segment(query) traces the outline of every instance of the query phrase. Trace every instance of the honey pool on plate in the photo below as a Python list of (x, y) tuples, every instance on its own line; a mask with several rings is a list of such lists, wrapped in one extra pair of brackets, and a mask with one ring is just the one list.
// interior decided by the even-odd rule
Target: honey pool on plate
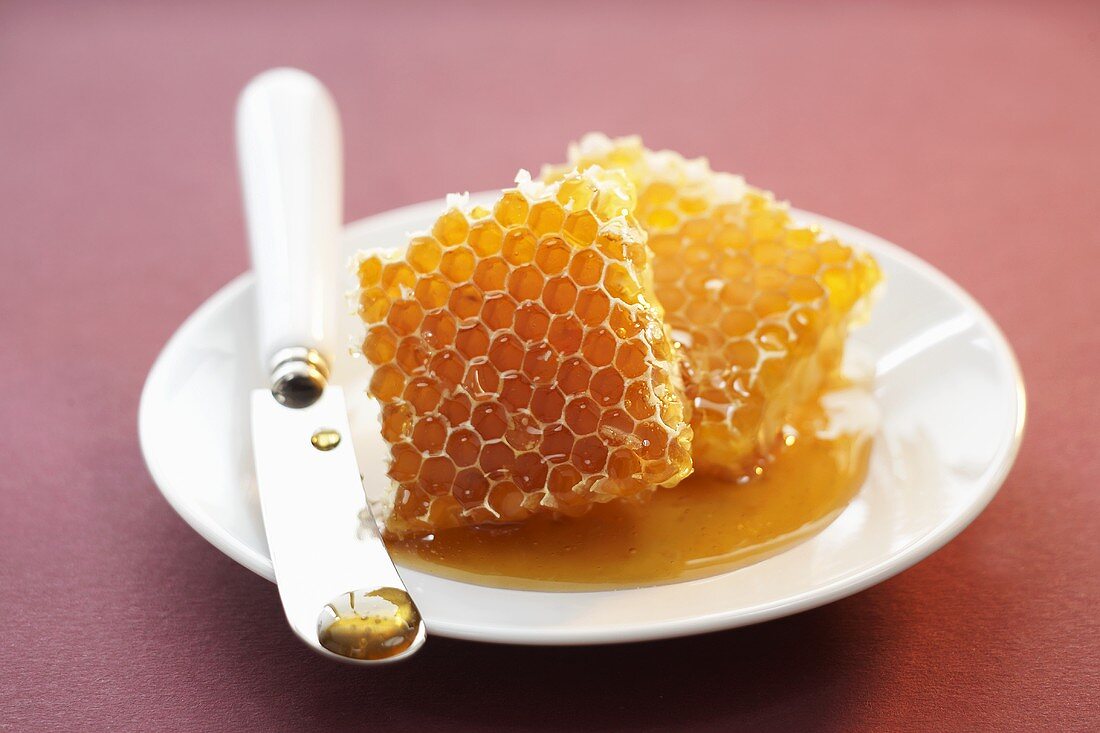
[(778, 457), (759, 475), (739, 484), (695, 475), (673, 488), (658, 490), (647, 503), (617, 502), (598, 505), (583, 517), (554, 519), (540, 515), (520, 524), (449, 528), (421, 538), (391, 539), (386, 542), (397, 561), (404, 566), (465, 582), (527, 590), (593, 590), (657, 584), (702, 577), (740, 568), (779, 552), (823, 529), (849, 504), (866, 477), (871, 441), (864, 433), (848, 433), (830, 437), (820, 431), (808, 430), (789, 436)]

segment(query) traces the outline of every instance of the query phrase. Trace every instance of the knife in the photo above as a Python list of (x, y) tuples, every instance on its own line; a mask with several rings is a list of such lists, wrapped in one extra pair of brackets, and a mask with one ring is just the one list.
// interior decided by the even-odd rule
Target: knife
[(391, 662), (411, 655), (425, 642), (426, 628), (382, 541), (368, 505), (353, 448), (343, 391), (329, 383), (336, 345), (336, 316), (343, 303), (342, 214), (342, 154), (338, 116), (330, 94), (315, 78), (299, 70), (283, 68), (266, 71), (248, 84), (238, 100), (236, 130), (240, 172), (256, 291), (259, 351), (271, 387), (251, 392), (253, 449), (264, 525), (282, 604), (291, 629), (315, 651), (341, 660), (362, 663)]

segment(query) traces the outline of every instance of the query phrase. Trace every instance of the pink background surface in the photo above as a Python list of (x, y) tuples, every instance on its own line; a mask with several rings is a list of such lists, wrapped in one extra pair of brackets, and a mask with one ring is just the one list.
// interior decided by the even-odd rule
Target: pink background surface
[[(697, 729), (1095, 729), (1100, 722), (1100, 509), (1096, 362), (1100, 355), (1097, 207), (1100, 203), (1100, 7), (1095, 3), (831, 4), (408, 3), (386, 9), (362, 3), (0, 4), (0, 329), (5, 389), (0, 410), (0, 730), (200, 730)], [(435, 640), (413, 662), (385, 670), (350, 669), (307, 654), (284, 626), (275, 588), (210, 548), (171, 511), (146, 474), (136, 440), (136, 407), (143, 378), (163, 343), (190, 311), (247, 265), (230, 127), (235, 94), (254, 73), (281, 63), (304, 67), (327, 81), (339, 101), (347, 133), (348, 219), (453, 191), (504, 186), (518, 168), (561, 158), (565, 142), (589, 129), (643, 133), (650, 144), (710, 156), (717, 168), (737, 171), (803, 207), (855, 224), (908, 247), (956, 279), (989, 309), (1018, 351), (1029, 389), (1030, 421), (1018, 463), (996, 501), (957, 541), (913, 569), (857, 596), (789, 619), (700, 638), (620, 647), (529, 649)]]

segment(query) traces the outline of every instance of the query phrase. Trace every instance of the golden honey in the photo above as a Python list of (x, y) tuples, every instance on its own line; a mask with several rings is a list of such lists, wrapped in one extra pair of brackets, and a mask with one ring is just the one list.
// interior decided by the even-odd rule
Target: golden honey
[(420, 629), (421, 618), (418, 610), (408, 593), (398, 588), (384, 587), (370, 591), (358, 590), (345, 593), (326, 604), (318, 621), (318, 639), (324, 648), (338, 655), (359, 660), (383, 660), (399, 655), (412, 645)]
[(671, 151), (647, 151), (638, 137), (612, 139), (594, 133), (571, 147), (567, 165), (544, 169), (543, 178), (550, 181), (594, 165), (622, 169), (637, 188), (636, 218), (647, 232), (654, 257), (654, 290), (681, 356), (693, 429), (692, 454), (696, 471), (732, 479), (751, 474), (763, 464), (793, 412), (813, 397), (839, 366), (849, 323), (865, 310), (868, 294), (881, 278), (876, 263), (869, 257), (815, 228), (796, 224), (786, 207), (767, 192), (747, 186), (741, 178), (711, 170), (705, 159), (688, 160)]
[(405, 564), (488, 583), (517, 587), (597, 587), (657, 583), (733, 568), (773, 552), (825, 525), (853, 495), (866, 472), (866, 436), (815, 437), (816, 400), (837, 376), (849, 325), (861, 318), (881, 274), (873, 259), (817, 229), (794, 222), (785, 205), (733, 175), (712, 171), (705, 160), (646, 150), (638, 138), (609, 139), (596, 134), (571, 147), (568, 166), (546, 168), (539, 183), (522, 176), (487, 209), (453, 198), (429, 231), (414, 235), (400, 254), (364, 254), (357, 263), (359, 313), (367, 328), (361, 350), (374, 368), (368, 392), (379, 401), (393, 491), (382, 508), (389, 544)]
[(540, 515), (579, 515), (594, 505), (676, 484), (691, 472), (691, 430), (685, 410), (679, 363), (650, 286), (653, 277), (645, 235), (633, 217), (634, 189), (621, 173), (592, 168), (547, 185), (518, 178), (519, 186), (503, 192), (491, 210), (452, 204), (428, 232), (414, 236), (402, 255), (364, 255), (357, 264), (359, 313), (367, 327), (361, 350), (374, 367), (368, 391), (381, 403), (382, 434), (390, 447), (390, 477), (396, 486), (386, 524), (389, 533), (416, 534), (447, 527), (514, 522)]
[(392, 555), (401, 565), (457, 580), (499, 587), (536, 590), (592, 590), (649, 585), (685, 580), (729, 571), (771, 556), (825, 528), (854, 497), (866, 476), (870, 445), (869, 435), (849, 434), (827, 438), (789, 433), (779, 456), (758, 476), (735, 483), (710, 476), (692, 476), (675, 487), (654, 492), (644, 503), (623, 501), (597, 506), (583, 516), (572, 518), (535, 517), (517, 524), (444, 529), (429, 535), (386, 540)]

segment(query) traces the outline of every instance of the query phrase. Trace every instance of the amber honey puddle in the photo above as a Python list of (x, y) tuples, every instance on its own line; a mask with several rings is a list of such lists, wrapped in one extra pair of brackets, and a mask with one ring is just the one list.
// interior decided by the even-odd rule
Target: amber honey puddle
[(786, 448), (763, 475), (740, 485), (693, 476), (676, 487), (657, 491), (646, 504), (620, 503), (599, 505), (582, 518), (557, 520), (538, 517), (518, 525), (450, 528), (423, 539), (390, 540), (388, 544), (396, 560), (402, 565), (449, 578), (491, 586), (539, 590), (590, 590), (658, 584), (720, 573), (757, 562), (815, 534), (827, 526), (854, 497), (866, 476), (871, 440), (848, 435), (829, 440), (805, 435)]

